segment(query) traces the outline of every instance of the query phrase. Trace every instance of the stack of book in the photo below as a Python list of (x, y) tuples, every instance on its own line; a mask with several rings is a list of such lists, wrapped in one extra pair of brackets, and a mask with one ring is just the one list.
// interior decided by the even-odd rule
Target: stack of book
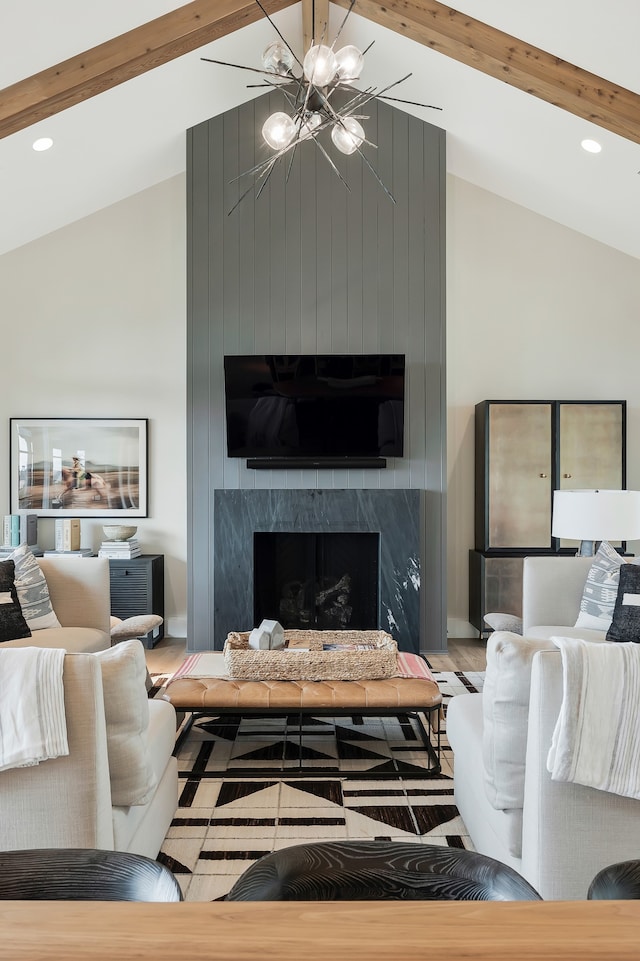
[(54, 544), (56, 552), (75, 552), (80, 550), (81, 544), (81, 535), (80, 520), (77, 518), (56, 518), (54, 530)]
[(2, 544), (0, 548), (5, 555), (22, 544), (27, 544), (35, 554), (41, 553), (37, 544), (37, 513), (26, 513), (24, 514), (11, 514), (3, 516)]
[(68, 550), (58, 549), (48, 550), (44, 551), (44, 556), (87, 557), (93, 556), (93, 550), (90, 548), (81, 548), (83, 549)]
[(125, 559), (134, 558), (140, 556), (142, 551), (139, 541), (135, 538), (131, 538), (125, 541), (103, 541), (98, 552), (98, 557), (105, 557), (113, 559)]

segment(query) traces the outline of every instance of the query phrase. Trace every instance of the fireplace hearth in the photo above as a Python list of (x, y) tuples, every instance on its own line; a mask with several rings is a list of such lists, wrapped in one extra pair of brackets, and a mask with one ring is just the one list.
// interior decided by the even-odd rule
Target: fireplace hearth
[(313, 532), (289, 532), (267, 533), (254, 533), (254, 622), (258, 625), (263, 618), (276, 619), (286, 628), (333, 630), (371, 630), (378, 628), (378, 578), (379, 534), (346, 532), (333, 533)]
[[(420, 651), (420, 560), (421, 492), (413, 489), (389, 490), (231, 490), (214, 491), (214, 542), (212, 546), (214, 610), (213, 649), (221, 649), (229, 631), (248, 631), (264, 618), (279, 620), (286, 627), (325, 629), (385, 630), (397, 640), (400, 650)], [(256, 566), (263, 571), (256, 584)]]

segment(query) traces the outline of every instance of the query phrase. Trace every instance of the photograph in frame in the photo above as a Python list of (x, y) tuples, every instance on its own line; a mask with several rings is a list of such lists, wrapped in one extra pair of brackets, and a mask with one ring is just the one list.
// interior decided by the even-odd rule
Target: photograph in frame
[(147, 419), (79, 418), (11, 418), (10, 423), (11, 513), (36, 513), (41, 517), (73, 516), (78, 517), (148, 517), (147, 488)]

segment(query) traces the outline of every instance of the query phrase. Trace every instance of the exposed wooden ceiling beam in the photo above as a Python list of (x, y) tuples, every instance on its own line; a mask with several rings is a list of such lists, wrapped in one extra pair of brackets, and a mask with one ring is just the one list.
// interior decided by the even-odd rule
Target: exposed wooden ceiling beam
[(329, 15), (329, 0), (302, 0), (303, 32), (303, 49), (305, 54), (313, 40), (318, 43), (324, 38), (325, 43), (327, 39), (326, 34), (328, 25)]
[[(640, 143), (640, 95), (596, 76), (434, 0), (357, 0), (355, 11), (377, 23), (630, 140)], [(0, 139), (253, 22), (264, 16), (254, 0), (194, 0), (174, 11), (0, 91)], [(329, 0), (303, 0), (305, 10), (311, 9), (317, 23), (327, 20), (322, 10)], [(271, 14), (292, 5), (297, 0), (262, 0)], [(340, 7), (348, 7), (350, 0), (334, 0)]]
[[(158, 18), (19, 82), (0, 91), (0, 139), (200, 47), (264, 17), (255, 0), (193, 0), (189, 3)], [(260, 0), (270, 14), (292, 5), (297, 0)]]
[[(640, 144), (640, 95), (595, 75), (434, 0), (357, 0), (355, 12), (381, 25), (580, 117), (635, 142)], [(334, 0), (340, 7), (348, 8), (350, 0)]]

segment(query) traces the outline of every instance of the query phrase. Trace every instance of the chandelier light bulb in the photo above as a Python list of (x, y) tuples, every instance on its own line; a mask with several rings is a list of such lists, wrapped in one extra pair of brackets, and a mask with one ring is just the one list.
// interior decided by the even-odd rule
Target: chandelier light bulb
[(276, 112), (267, 118), (262, 128), (262, 135), (267, 144), (274, 149), (279, 150), (288, 146), (292, 141), (296, 134), (296, 126), (294, 122), (288, 115), (283, 112)]
[(294, 63), (294, 58), (292, 52), (285, 44), (278, 40), (269, 44), (264, 51), (262, 57), (262, 61), (264, 68), (268, 71), (281, 76), (288, 76)]
[(299, 127), (299, 136), (301, 140), (307, 139), (313, 136), (316, 129), (322, 124), (323, 120), (322, 115), (314, 111), (300, 120)]
[(364, 57), (358, 48), (353, 45), (347, 45), (336, 52), (335, 57), (337, 62), (336, 79), (344, 81), (350, 81), (358, 79), (362, 72), (364, 65)]
[(311, 83), (318, 87), (324, 87), (328, 85), (334, 77), (336, 73), (337, 65), (336, 57), (330, 47), (323, 45), (312, 45), (305, 56), (303, 63), (303, 69), (305, 78)]
[(364, 141), (365, 137), (364, 129), (358, 121), (351, 117), (347, 117), (342, 119), (342, 123), (335, 123), (332, 129), (331, 135), (334, 145), (344, 154), (349, 155), (355, 152)]

